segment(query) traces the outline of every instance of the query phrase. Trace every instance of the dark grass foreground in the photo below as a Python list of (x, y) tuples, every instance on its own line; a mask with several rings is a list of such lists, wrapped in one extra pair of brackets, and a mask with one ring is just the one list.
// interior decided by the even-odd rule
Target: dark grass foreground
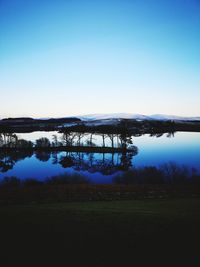
[(200, 266), (199, 242), (200, 242), (200, 198), (170, 199), (107, 201), (79, 202), (35, 204), (14, 205), (0, 206), (1, 266), (77, 266), (83, 267), (94, 266), (173, 266)]

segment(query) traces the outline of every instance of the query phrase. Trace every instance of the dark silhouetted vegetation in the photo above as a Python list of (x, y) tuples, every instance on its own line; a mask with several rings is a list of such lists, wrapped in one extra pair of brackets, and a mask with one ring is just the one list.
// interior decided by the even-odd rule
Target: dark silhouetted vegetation
[(12, 177), (4, 177), (0, 182), (0, 186), (3, 187), (11, 188), (14, 187), (19, 187), (21, 184), (21, 180), (18, 178), (14, 176), (10, 176)]
[(38, 148), (47, 148), (51, 146), (51, 144), (48, 138), (44, 137), (41, 138), (36, 140), (36, 142), (35, 147)]
[(168, 132), (173, 133), (177, 131), (200, 131), (200, 121), (179, 121), (167, 120), (163, 121), (151, 120), (122, 119), (115, 120), (113, 124), (107, 125), (106, 120), (105, 121), (105, 125), (101, 120), (101, 125), (95, 125), (88, 126), (88, 121), (82, 121), (78, 118), (71, 118), (49, 119), (44, 119), (44, 120), (28, 118), (10, 118), (6, 119), (0, 120), (0, 132), (27, 132), (43, 130), (49, 131), (53, 130), (57, 130), (79, 132), (110, 134), (122, 133), (141, 134), (147, 133), (154, 134), (159, 134)]
[(151, 166), (136, 168), (134, 168), (115, 177), (114, 180), (115, 183), (124, 184), (193, 184), (191, 183), (196, 184), (200, 186), (200, 175), (196, 169), (192, 168), (191, 169), (186, 167), (187, 166), (180, 166), (172, 162), (171, 162), (164, 164), (159, 167)]
[(0, 148), (12, 148), (16, 149), (25, 148), (31, 148), (33, 147), (33, 143), (31, 141), (27, 141), (23, 139), (19, 139), (17, 135), (12, 133), (0, 133)]
[(62, 174), (54, 176), (46, 179), (45, 183), (48, 184), (54, 185), (59, 184), (89, 184), (89, 180), (86, 176), (79, 174)]
[[(169, 164), (163, 165), (159, 168), (153, 167), (136, 168), (123, 173), (114, 177), (113, 184), (95, 184), (90, 181), (87, 176), (75, 173), (71, 174), (67, 174), (67, 173), (49, 177), (43, 180), (40, 180), (32, 178), (22, 180), (16, 177), (6, 177), (1, 180), (0, 185), (0, 203), (10, 203), (36, 201), (66, 201), (107, 200), (123, 200), (127, 199), (154, 198), (183, 197), (200, 197), (200, 175), (193, 169), (191, 170), (184, 167), (176, 166), (170, 162)], [(109, 165), (107, 171), (106, 167), (102, 173), (109, 174)]]
[[(132, 145), (132, 136), (127, 133), (115, 134), (108, 134), (100, 133), (92, 132), (94, 133), (82, 132), (76, 132), (69, 130), (64, 130), (60, 132), (62, 135), (59, 141), (57, 135), (53, 135), (53, 141), (51, 142), (48, 138), (44, 137), (37, 139), (34, 144), (30, 141), (22, 140), (24, 139), (19, 139), (17, 135), (12, 133), (0, 133), (0, 150), (13, 150), (11, 149), (41, 150), (45, 151), (49, 150), (53, 151), (54, 150), (66, 150), (73, 151), (98, 152), (109, 153), (118, 152), (123, 152), (127, 150), (131, 151), (135, 151), (137, 154), (137, 148)], [(102, 141), (103, 139), (102, 145), (97, 146), (93, 140), (95, 135), (102, 136)], [(109, 145), (105, 143), (106, 139), (111, 141)], [(85, 141), (81, 141), (84, 137)]]

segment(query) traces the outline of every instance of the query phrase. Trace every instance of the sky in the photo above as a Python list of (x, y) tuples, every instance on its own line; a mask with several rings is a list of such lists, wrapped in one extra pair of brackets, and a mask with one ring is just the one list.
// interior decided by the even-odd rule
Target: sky
[(75, 0), (0, 0), (0, 118), (7, 117), (29, 116), (34, 117), (59, 117), (98, 113), (115, 113), (164, 114), (186, 116), (200, 116), (200, 0)]

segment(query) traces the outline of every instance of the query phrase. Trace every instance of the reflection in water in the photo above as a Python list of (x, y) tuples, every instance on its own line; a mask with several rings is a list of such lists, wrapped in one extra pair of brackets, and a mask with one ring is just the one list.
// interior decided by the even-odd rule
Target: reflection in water
[(165, 133), (166, 135), (166, 137), (169, 138), (173, 138), (175, 134), (175, 132), (161, 133), (153, 133), (155, 132), (149, 134), (150, 137), (158, 137), (156, 138), (162, 137)]
[(11, 151), (9, 152), (0, 152), (0, 172), (8, 172), (6, 171), (11, 170), (18, 161), (23, 160), (28, 157), (30, 157), (32, 156), (32, 152), (30, 151)]
[[(193, 167), (197, 169), (198, 173), (200, 172), (200, 137), (199, 133), (190, 133), (180, 132), (175, 135), (172, 133), (159, 134), (157, 133), (142, 135), (138, 133), (132, 136), (132, 140), (125, 136), (120, 139), (119, 135), (106, 135), (76, 134), (76, 137), (71, 136), (66, 140), (76, 145), (84, 145), (89, 144), (91, 147), (96, 146), (110, 146), (118, 147), (123, 146), (123, 138), (130, 148), (132, 144), (128, 141), (132, 141), (140, 150), (136, 158), (134, 152), (122, 153), (105, 153), (61, 152), (55, 152), (54, 150), (42, 148), (33, 153), (28, 150), (22, 150), (18, 149), (22, 144), (28, 148), (32, 145), (29, 142), (30, 138), (28, 134), (20, 134), (20, 138), (27, 138), (26, 142), (20, 141), (23, 139), (16, 139), (16, 135), (0, 135), (0, 146), (3, 144), (10, 148), (15, 143), (15, 149), (0, 150), (0, 180), (5, 176), (16, 176), (23, 179), (30, 178), (35, 178), (42, 181), (44, 178), (62, 174), (63, 172), (68, 173), (79, 173), (86, 176), (96, 182), (101, 183), (110, 183), (114, 175), (118, 174), (134, 168), (153, 167), (160, 168), (161, 165), (168, 162), (173, 162), (180, 166), (184, 165), (191, 169)], [(49, 140), (56, 146), (60, 146), (61, 138), (57, 132), (53, 137), (53, 132), (51, 132), (52, 139)], [(39, 142), (39, 146), (50, 146), (46, 139), (40, 139), (44, 134), (42, 131), (41, 136), (37, 135)], [(157, 177), (158, 174), (155, 169), (151, 169), (152, 176)], [(33, 146), (37, 143), (33, 140)], [(151, 173), (149, 168), (148, 173)]]
[(38, 151), (34, 152), (28, 151), (12, 151), (0, 153), (0, 172), (6, 172), (12, 169), (18, 161), (34, 155), (36, 159), (42, 162), (48, 162), (51, 158), (53, 164), (58, 164), (64, 168), (72, 168), (77, 171), (87, 171), (91, 173), (99, 172), (105, 175), (112, 174), (120, 170), (124, 171), (129, 169), (132, 165), (132, 159), (136, 152), (118, 153), (92, 153), (70, 152), (61, 152), (61, 153), (46, 151)]
[(132, 159), (135, 154), (134, 152), (120, 153), (104, 153), (100, 154), (90, 153), (72, 153), (66, 152), (66, 155), (61, 156), (60, 160), (57, 162), (64, 168), (72, 167), (77, 171), (87, 171), (91, 173), (99, 172), (105, 175), (109, 175), (114, 173), (120, 170), (128, 170), (132, 165)]
[(41, 161), (45, 162), (49, 160), (51, 156), (51, 153), (49, 151), (45, 151), (39, 150), (35, 152), (35, 157), (40, 161)]

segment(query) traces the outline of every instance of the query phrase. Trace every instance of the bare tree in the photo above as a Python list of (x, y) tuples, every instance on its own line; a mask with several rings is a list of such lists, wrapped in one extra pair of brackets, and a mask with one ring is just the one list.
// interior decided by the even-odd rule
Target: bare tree
[(106, 135), (103, 133), (101, 134), (102, 138), (102, 142), (103, 140), (102, 146), (105, 147), (105, 143)]
[(1, 133), (1, 136), (0, 141), (2, 145), (2, 146), (9, 147), (16, 147), (16, 146), (18, 139), (17, 135), (12, 133)]
[(84, 136), (86, 134), (79, 132), (76, 133), (77, 137), (77, 145), (80, 146), (81, 144), (81, 140)]
[(117, 135), (115, 134), (107, 134), (108, 138), (110, 139), (112, 148), (114, 148), (114, 140)]
[(65, 131), (62, 136), (61, 139), (65, 146), (72, 146), (74, 142), (75, 136), (76, 138), (76, 133), (71, 132), (69, 131)]

